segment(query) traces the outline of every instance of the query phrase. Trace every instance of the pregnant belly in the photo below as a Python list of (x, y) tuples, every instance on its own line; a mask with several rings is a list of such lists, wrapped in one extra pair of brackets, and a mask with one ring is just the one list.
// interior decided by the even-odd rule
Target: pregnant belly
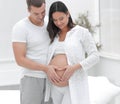
[[(53, 65), (57, 66), (61, 68), (67, 65), (68, 65), (68, 64), (66, 56), (67, 55), (61, 54), (54, 56), (52, 60), (51, 60), (49, 64), (52, 65)], [(62, 77), (65, 71), (65, 69), (63, 70), (56, 70), (56, 72), (58, 75), (58, 76)], [(57, 86), (64, 86), (68, 85), (68, 81), (65, 81), (58, 83)]]

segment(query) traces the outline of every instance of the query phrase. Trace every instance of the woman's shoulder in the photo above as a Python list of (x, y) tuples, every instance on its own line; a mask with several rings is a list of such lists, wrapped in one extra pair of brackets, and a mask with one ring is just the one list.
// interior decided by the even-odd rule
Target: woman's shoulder
[(75, 30), (78, 31), (76, 30), (81, 31), (88, 31), (88, 29), (79, 25), (75, 25), (73, 28), (73, 30)]
[(81, 35), (84, 34), (89, 33), (89, 30), (87, 28), (77, 25), (76, 25), (70, 30), (71, 32), (72, 33)]

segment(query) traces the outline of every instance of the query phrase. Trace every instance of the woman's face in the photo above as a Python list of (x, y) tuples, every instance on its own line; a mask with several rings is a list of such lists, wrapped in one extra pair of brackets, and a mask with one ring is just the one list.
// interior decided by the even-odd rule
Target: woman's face
[(69, 13), (59, 12), (54, 12), (52, 15), (53, 21), (54, 23), (59, 29), (63, 29), (67, 27), (69, 19)]

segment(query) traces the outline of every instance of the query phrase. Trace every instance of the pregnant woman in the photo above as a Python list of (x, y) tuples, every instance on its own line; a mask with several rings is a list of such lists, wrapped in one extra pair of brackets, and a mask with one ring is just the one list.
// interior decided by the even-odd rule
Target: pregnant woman
[[(55, 70), (55, 71), (60, 78), (61, 80), (57, 82), (52, 79), (51, 82), (51, 95), (54, 104), (90, 104), (89, 100), (87, 72), (87, 70), (91, 67), (96, 64), (99, 59), (99, 57), (94, 40), (88, 30), (80, 26), (74, 24), (72, 20), (71, 16), (66, 6), (63, 2), (59, 1), (55, 1), (50, 7), (49, 14), (49, 20), (47, 28), (49, 35), (51, 39), (51, 44), (49, 50), (48, 57), (48, 61), (49, 65), (54, 66)], [(87, 57), (85, 57), (85, 53), (88, 53)]]

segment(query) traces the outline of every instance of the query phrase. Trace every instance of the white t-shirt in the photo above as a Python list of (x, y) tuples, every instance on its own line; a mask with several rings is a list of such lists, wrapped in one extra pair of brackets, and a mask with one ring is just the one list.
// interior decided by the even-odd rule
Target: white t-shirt
[[(47, 19), (49, 18), (45, 17), (44, 24), (44, 26), (40, 27), (41, 26), (37, 26), (31, 23), (28, 17), (23, 19), (22, 20), (15, 24), (14, 28), (13, 26), (12, 37), (12, 42), (23, 42), (27, 44), (27, 48), (26, 57), (42, 64), (46, 64), (47, 58), (47, 54), (50, 41), (50, 39), (48, 33), (46, 29), (47, 23)], [(23, 69), (22, 76), (27, 75), (27, 76), (38, 77), (42, 78), (46, 77), (46, 74), (42, 71), (35, 71), (30, 69), (24, 68)]]

